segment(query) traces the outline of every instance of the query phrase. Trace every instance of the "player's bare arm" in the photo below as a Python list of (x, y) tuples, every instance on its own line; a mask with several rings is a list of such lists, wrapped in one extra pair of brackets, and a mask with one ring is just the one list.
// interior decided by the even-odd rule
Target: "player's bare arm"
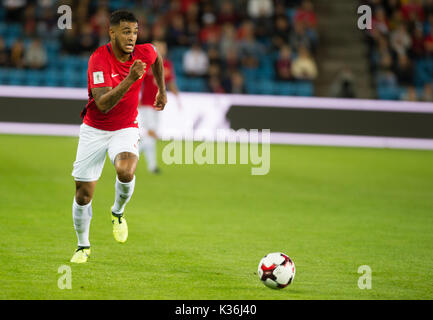
[(151, 67), (155, 79), (158, 87), (158, 92), (156, 96), (154, 105), (156, 110), (160, 111), (163, 110), (167, 102), (167, 97), (165, 83), (164, 78), (164, 74), (163, 59), (159, 53), (158, 53), (157, 57), (154, 63)]
[(101, 112), (107, 113), (121, 100), (124, 95), (135, 81), (142, 77), (145, 71), (146, 66), (147, 65), (140, 60), (136, 60), (132, 65), (129, 73), (127, 77), (117, 86), (113, 89), (112, 87), (92, 88), (92, 95), (95, 100), (96, 105)]

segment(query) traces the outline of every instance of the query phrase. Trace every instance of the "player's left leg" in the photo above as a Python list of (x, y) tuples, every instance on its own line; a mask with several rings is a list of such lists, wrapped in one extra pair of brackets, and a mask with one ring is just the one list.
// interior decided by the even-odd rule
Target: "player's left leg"
[(123, 214), (124, 209), (127, 203), (130, 199), (134, 190), (135, 184), (135, 174), (136, 166), (138, 161), (138, 157), (134, 154), (129, 152), (122, 152), (116, 156), (114, 165), (116, 170), (117, 175), (116, 179), (115, 188), (116, 191), (115, 202), (111, 211), (115, 214)]
[(135, 187), (135, 172), (138, 160), (138, 147), (139, 133), (137, 128), (128, 128), (120, 130), (113, 137), (108, 150), (109, 156), (114, 165), (117, 175), (115, 185), (115, 200), (111, 209), (112, 213), (113, 235), (116, 241), (122, 243), (126, 242), (128, 235), (128, 230), (126, 221), (124, 215), (124, 210), (126, 205), (131, 198)]
[(159, 172), (157, 161), (156, 144), (157, 140), (156, 140), (154, 131), (150, 130), (146, 130), (146, 134), (142, 136), (140, 140), (140, 150), (145, 156), (147, 164), (148, 171), (152, 173), (158, 174)]
[(158, 167), (157, 158), (157, 151), (156, 149), (158, 137), (157, 132), (159, 120), (159, 114), (156, 110), (151, 107), (143, 107), (139, 109), (139, 114), (141, 130), (140, 145), (140, 150), (145, 156), (147, 163), (148, 171), (152, 173), (158, 174), (160, 172)]
[(122, 152), (116, 156), (114, 163), (117, 175), (115, 185), (115, 202), (111, 209), (112, 213), (113, 235), (116, 241), (122, 243), (126, 242), (128, 235), (128, 230), (126, 220), (123, 214), (126, 205), (131, 198), (135, 187), (135, 171), (138, 160), (138, 158), (135, 154), (127, 152)]

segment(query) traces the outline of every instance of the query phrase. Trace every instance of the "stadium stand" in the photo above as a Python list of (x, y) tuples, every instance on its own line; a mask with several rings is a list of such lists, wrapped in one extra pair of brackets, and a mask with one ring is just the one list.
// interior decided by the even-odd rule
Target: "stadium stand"
[(392, 100), (433, 101), (433, 92), (432, 88), (433, 78), (433, 0), (367, 0), (360, 3), (370, 5), (373, 11), (372, 30), (366, 31), (366, 40), (368, 44), (371, 70), (375, 83), (378, 99)]
[[(317, 20), (311, 0), (237, 0), (233, 1), (197, 0), (132, 0), (90, 1), (21, 0), (10, 7), (10, 1), (3, 1), (0, 7), (0, 84), (9, 85), (77, 87), (87, 87), (87, 62), (92, 51), (108, 41), (108, 20), (110, 12), (122, 8), (133, 10), (139, 20), (140, 29), (137, 44), (154, 40), (165, 40), (168, 45), (169, 59), (174, 63), (179, 90), (189, 92), (212, 92), (312, 96), (314, 92), (313, 77), (299, 77), (290, 72), (290, 68), (298, 57), (297, 52), (300, 47), (309, 51), (310, 59), (307, 64), (315, 68), (314, 54), (318, 44), (316, 28)], [(183, 68), (183, 58), (193, 43), (198, 43), (210, 62), (208, 72), (202, 76), (188, 76)], [(57, 6), (68, 3), (72, 9), (72, 30), (60, 30), (57, 26)], [(281, 48), (289, 46), (291, 53), (279, 64)], [(277, 72), (282, 62), (288, 71), (282, 78)], [(32, 45), (39, 38), (43, 46)], [(31, 59), (27, 57), (29, 51), (37, 51), (32, 53)]]

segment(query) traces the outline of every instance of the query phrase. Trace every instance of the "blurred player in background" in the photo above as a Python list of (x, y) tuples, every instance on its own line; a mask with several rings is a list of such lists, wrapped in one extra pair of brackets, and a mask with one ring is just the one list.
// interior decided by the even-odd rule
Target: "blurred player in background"
[[(145, 155), (147, 163), (148, 171), (157, 174), (161, 173), (157, 163), (156, 143), (158, 136), (159, 113), (154, 104), (156, 96), (158, 92), (158, 86), (152, 70), (149, 69), (144, 79), (142, 87), (141, 99), (138, 111), (139, 115), (140, 136), (139, 151)], [(164, 74), (166, 86), (172, 93), (176, 95), (179, 108), (180, 106), (179, 91), (175, 79), (175, 72), (172, 62), (166, 58), (167, 46), (164, 41), (155, 41), (154, 44), (158, 52), (163, 58)]]
[(137, 117), (138, 113), (139, 95), (143, 79), (148, 69), (152, 69), (158, 88), (155, 100), (155, 107), (158, 111), (163, 109), (167, 101), (164, 79), (163, 59), (152, 44), (136, 45), (138, 26), (137, 20), (132, 13), (125, 11), (115, 11), (110, 18), (110, 43), (100, 47), (91, 55), (88, 65), (88, 83), (89, 101), (82, 113), (83, 123), (80, 128), (79, 140), (76, 157), (72, 174), (75, 179), (76, 191), (73, 203), (73, 220), (78, 240), (78, 247), (70, 262), (81, 263), (86, 262), (90, 254), (89, 230), (92, 213), (91, 202), (96, 184), (102, 172), (107, 152), (116, 170), (115, 195), (115, 200), (111, 210), (111, 217), (113, 228), (113, 234), (116, 241), (123, 243), (127, 240), (128, 232), (126, 221), (123, 215), (124, 209), (134, 190), (135, 182), (135, 171), (139, 155), (138, 147), (139, 133)]

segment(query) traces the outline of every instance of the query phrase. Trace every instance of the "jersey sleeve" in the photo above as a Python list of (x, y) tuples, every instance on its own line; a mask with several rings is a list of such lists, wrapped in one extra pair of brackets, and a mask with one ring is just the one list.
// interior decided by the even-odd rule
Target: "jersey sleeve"
[(112, 87), (111, 68), (109, 63), (106, 58), (99, 54), (95, 54), (89, 59), (88, 70), (89, 87), (91, 88)]
[(154, 45), (149, 43), (144, 44), (140, 45), (139, 44), (140, 50), (140, 57), (137, 58), (141, 59), (144, 62), (149, 65), (151, 65), (156, 61), (157, 55), (157, 51)]

